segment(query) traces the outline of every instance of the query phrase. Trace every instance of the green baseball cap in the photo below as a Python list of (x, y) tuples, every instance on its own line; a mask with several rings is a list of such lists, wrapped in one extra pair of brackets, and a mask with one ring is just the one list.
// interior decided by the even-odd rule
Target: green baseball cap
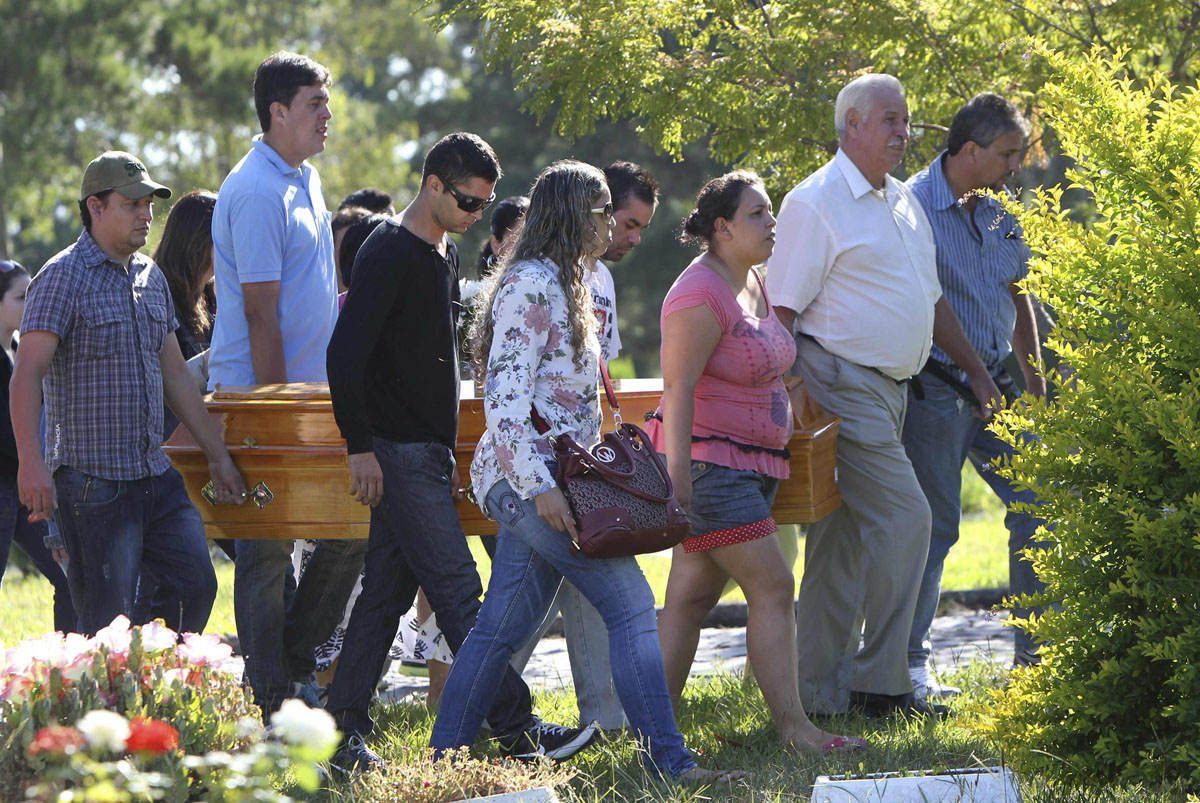
[(84, 173), (81, 188), (81, 200), (108, 190), (114, 190), (128, 199), (139, 199), (151, 194), (165, 199), (171, 197), (172, 192), (169, 188), (151, 180), (143, 163), (130, 153), (118, 151), (107, 151), (89, 163)]

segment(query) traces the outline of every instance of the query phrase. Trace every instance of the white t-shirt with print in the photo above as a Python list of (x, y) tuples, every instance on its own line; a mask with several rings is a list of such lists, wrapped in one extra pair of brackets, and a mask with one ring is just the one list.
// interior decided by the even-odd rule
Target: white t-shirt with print
[(598, 332), (603, 358), (607, 361), (617, 358), (622, 347), (618, 329), (614, 280), (610, 271), (599, 259), (595, 264), (595, 269), (591, 274), (589, 280), (596, 315), (600, 325)]

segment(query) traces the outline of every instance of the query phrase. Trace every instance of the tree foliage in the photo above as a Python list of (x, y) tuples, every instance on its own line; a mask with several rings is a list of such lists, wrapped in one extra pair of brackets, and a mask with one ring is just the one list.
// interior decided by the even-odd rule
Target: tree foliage
[(1023, 40), (1036, 35), (1067, 52), (1085, 52), (1096, 46), (1115, 54), (1132, 47), (1131, 63), (1148, 68), (1169, 61), (1176, 80), (1193, 74), (1200, 5), (1163, 0), (1112, 3), (1101, 0), (849, 0), (835, 4), (810, 0), (458, 0), (439, 19), (445, 23), (464, 16), (483, 23), (480, 41), (486, 64), (494, 69), (511, 64), (523, 87), (531, 92), (530, 111), (553, 117), (557, 130), (571, 137), (591, 132), (599, 119), (633, 118), (648, 142), (679, 159), (685, 144), (706, 140), (716, 160), (753, 167), (771, 176), (776, 187), (790, 186), (827, 158), (835, 147), (831, 104), (838, 90), (855, 75), (870, 70), (894, 73), (905, 83), (916, 121), (945, 125), (959, 105), (979, 91), (995, 91), (1030, 105), (1043, 80), (1041, 63), (1029, 60)]
[[(83, 166), (106, 147), (130, 150), (141, 156), (157, 179), (183, 192), (198, 187), (216, 188), (259, 130), (250, 92), (254, 68), (268, 54), (279, 49), (297, 49), (327, 64), (335, 75), (330, 151), (317, 159), (330, 200), (367, 183), (400, 189), (414, 182), (404, 148), (418, 135), (409, 115), (423, 78), (436, 71), (457, 69), (460, 60), (445, 37), (428, 28), (415, 0), (332, 0), (318, 4), (276, 0), (162, 0), (152, 3), (145, 0), (0, 0), (0, 203), (0, 257), (12, 252), (34, 267), (75, 236), (77, 225), (74, 207)], [(16, 231), (15, 249), (6, 241), (8, 232)]]
[(1003, 435), (1015, 443), (1015, 432), (1032, 431), (1038, 440), (1023, 445), (1008, 471), (1019, 483), (1036, 488), (1045, 504), (1040, 513), (1057, 524), (1048, 549), (1035, 554), (1038, 574), (1049, 586), (1037, 601), (1056, 605), (1026, 628), (1046, 643), (1041, 666), (1015, 671), (1009, 687), (998, 693), (985, 727), (1020, 765), (1086, 785), (1118, 779), (1135, 784), (1181, 780), (1193, 790), (1200, 788), (1200, 449), (1200, 95), (1195, 88), (1174, 91), (1165, 72), (1143, 73), (1141, 86), (1128, 79), (1125, 62), (1043, 52), (1054, 74), (1044, 93), (1047, 118), (1078, 165), (1071, 177), (1094, 198), (1094, 218), (1088, 226), (1068, 218), (1059, 189), (1042, 190), (1021, 219), (1035, 257), (1025, 287), (1055, 308), (1060, 323), (1050, 343), (1074, 372), (1054, 404), (1034, 403), (1002, 413)]

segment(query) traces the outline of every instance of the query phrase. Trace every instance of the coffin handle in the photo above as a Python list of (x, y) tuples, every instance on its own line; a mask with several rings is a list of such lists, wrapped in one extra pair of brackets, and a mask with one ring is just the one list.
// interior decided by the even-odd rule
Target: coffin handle
[[(260, 482), (250, 491), (244, 494), (254, 505), (260, 509), (264, 509), (274, 498), (274, 494), (265, 482)], [(211, 480), (201, 488), (201, 494), (206, 501), (212, 506), (216, 506), (215, 491), (213, 483)]]

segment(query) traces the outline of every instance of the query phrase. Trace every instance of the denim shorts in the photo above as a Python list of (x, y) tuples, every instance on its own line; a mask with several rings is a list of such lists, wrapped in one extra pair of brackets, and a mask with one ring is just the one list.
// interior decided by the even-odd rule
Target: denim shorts
[(702, 551), (725, 545), (747, 541), (773, 534), (777, 528), (770, 511), (779, 486), (779, 480), (748, 469), (735, 469), (704, 461), (693, 460), (691, 464), (692, 500), (689, 515), (691, 535), (683, 541), (685, 552)]

